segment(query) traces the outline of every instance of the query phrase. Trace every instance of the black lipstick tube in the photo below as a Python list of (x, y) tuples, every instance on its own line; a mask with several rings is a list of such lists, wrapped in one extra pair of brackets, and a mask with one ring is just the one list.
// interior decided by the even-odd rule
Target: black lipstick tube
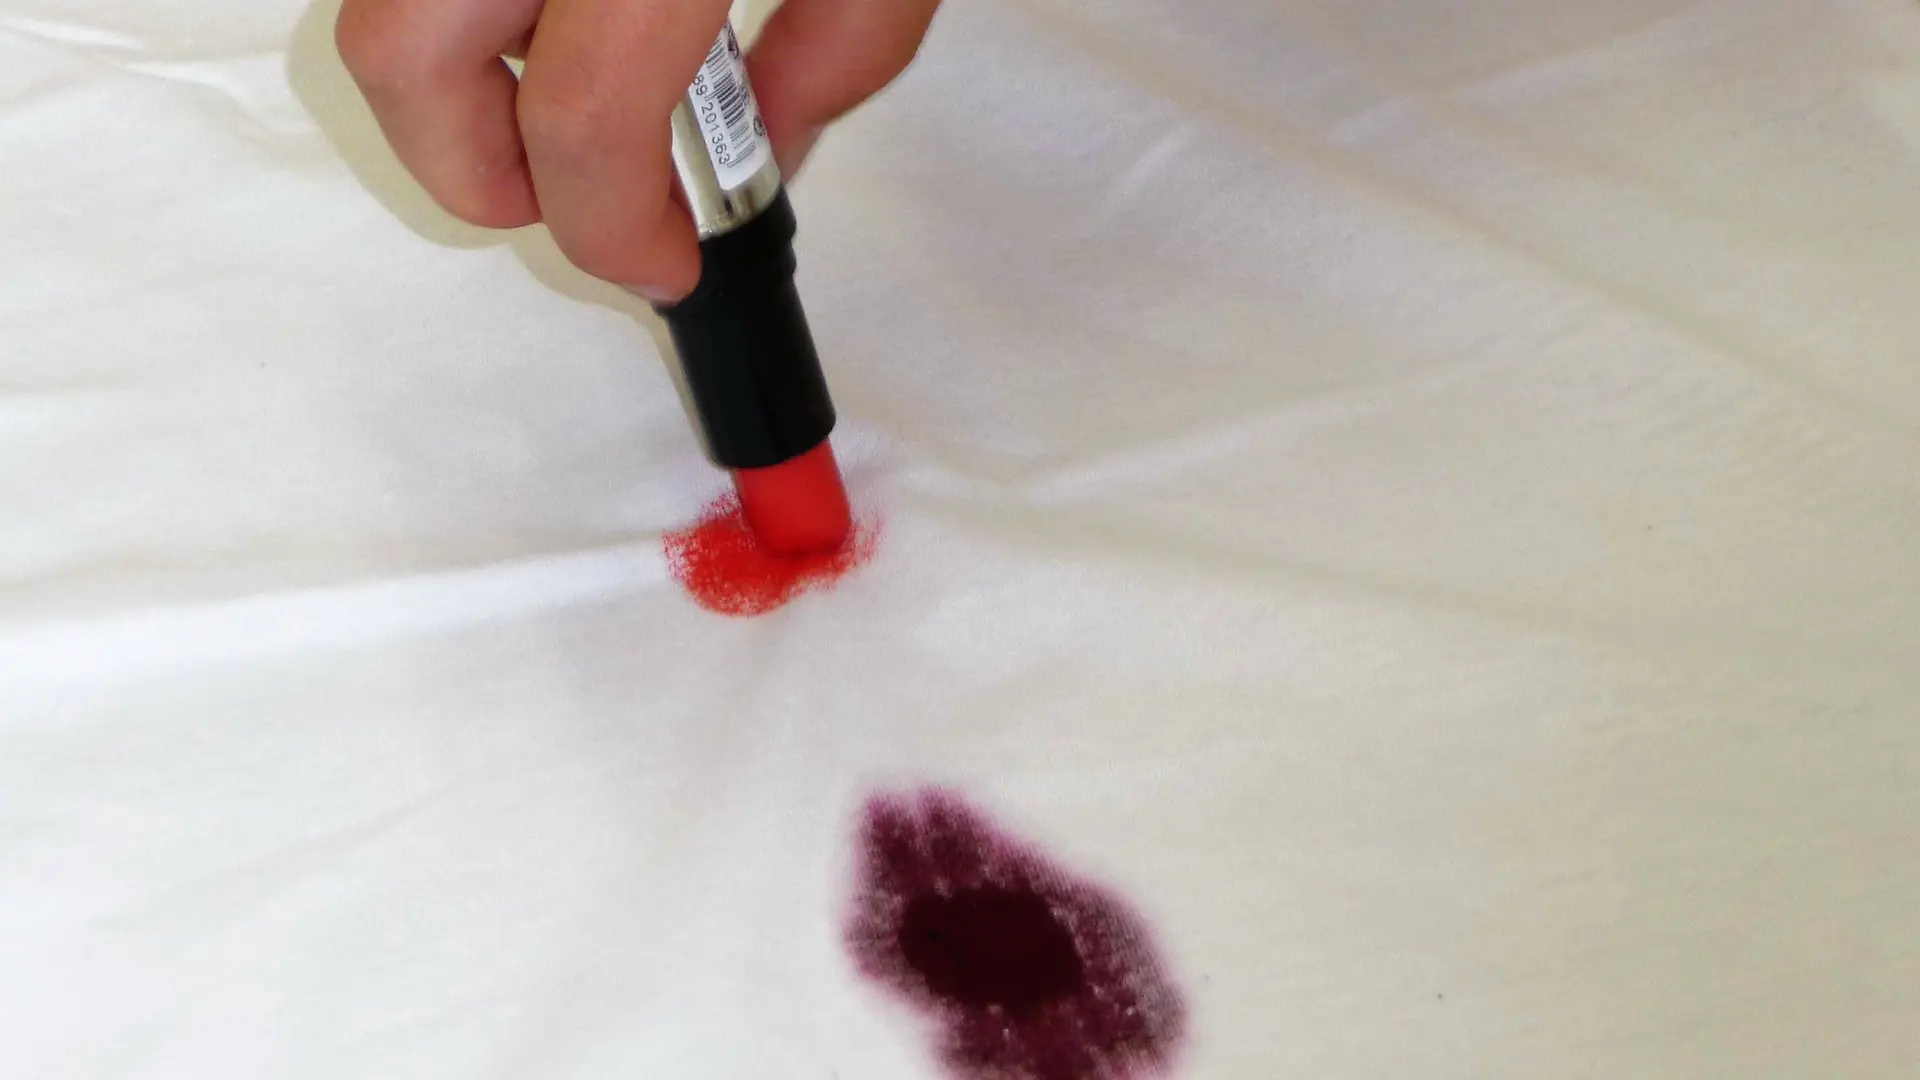
[(837, 418), (794, 279), (797, 265), (793, 244), (798, 225), (748, 82), (731, 24), (725, 26), (672, 119), (674, 169), (700, 235), (702, 272), (695, 290), (679, 302), (654, 308), (668, 326), (688, 403), (708, 455), (716, 465), (733, 471), (774, 467), (814, 450), (827, 440)]

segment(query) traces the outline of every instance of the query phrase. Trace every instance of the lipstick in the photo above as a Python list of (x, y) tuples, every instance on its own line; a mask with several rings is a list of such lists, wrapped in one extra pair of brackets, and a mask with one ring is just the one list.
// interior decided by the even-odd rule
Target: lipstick
[(725, 25), (672, 118), (672, 156), (678, 181), (699, 232), (702, 261), (700, 282), (684, 300), (654, 308), (667, 324), (693, 417), (709, 459), (732, 473), (743, 513), (761, 543), (778, 555), (801, 555), (838, 548), (848, 537), (852, 514), (829, 440), (836, 414), (795, 283), (797, 222), (750, 88), (733, 27)]

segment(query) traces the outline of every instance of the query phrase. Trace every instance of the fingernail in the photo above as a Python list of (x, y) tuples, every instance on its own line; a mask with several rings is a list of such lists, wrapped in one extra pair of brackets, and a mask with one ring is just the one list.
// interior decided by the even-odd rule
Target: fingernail
[(621, 286), (627, 291), (650, 303), (658, 306), (671, 304), (679, 299), (679, 295), (673, 291), (656, 286)]

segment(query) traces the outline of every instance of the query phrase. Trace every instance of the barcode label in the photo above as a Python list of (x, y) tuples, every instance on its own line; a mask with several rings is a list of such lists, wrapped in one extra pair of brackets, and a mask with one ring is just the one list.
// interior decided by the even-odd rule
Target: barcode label
[(691, 91), (695, 115), (722, 188), (730, 191), (746, 183), (771, 157), (771, 149), (744, 70), (738, 43), (730, 24), (724, 27), (695, 79)]

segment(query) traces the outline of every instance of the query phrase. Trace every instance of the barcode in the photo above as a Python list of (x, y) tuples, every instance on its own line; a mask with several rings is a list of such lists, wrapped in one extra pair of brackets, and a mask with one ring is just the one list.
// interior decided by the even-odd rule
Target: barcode
[(710, 157), (723, 187), (730, 190), (743, 184), (759, 170), (769, 155), (757, 110), (741, 64), (737, 42), (730, 25), (724, 28), (704, 61), (692, 87), (693, 106)]
[(748, 118), (748, 100), (740, 80), (734, 72), (726, 34), (716, 43), (707, 60), (708, 69), (714, 73), (712, 88), (729, 141), (738, 146), (744, 146), (752, 140), (753, 135)]

